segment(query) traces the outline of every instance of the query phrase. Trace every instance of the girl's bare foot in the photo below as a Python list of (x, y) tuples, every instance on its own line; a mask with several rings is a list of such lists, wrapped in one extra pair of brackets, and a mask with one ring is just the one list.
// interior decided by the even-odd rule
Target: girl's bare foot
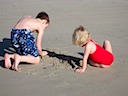
[(4, 56), (4, 67), (6, 68), (10, 68), (11, 66), (11, 59), (9, 55), (9, 54), (6, 53)]

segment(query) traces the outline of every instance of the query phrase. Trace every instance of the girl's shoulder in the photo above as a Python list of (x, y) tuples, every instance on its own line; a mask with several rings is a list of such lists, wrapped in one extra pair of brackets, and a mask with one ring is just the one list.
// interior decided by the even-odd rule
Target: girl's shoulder
[(90, 54), (94, 53), (96, 49), (96, 42), (93, 40), (91, 40), (91, 41), (87, 43), (86, 48), (88, 50), (90, 50)]
[(91, 41), (87, 42), (85, 47), (88, 48), (90, 48), (94, 46), (95, 45), (94, 41), (90, 40)]
[(87, 45), (98, 44), (93, 40), (91, 40), (87, 42)]
[(94, 40), (91, 40), (87, 41), (84, 45), (83, 43), (82, 47), (89, 46), (90, 46), (96, 42)]

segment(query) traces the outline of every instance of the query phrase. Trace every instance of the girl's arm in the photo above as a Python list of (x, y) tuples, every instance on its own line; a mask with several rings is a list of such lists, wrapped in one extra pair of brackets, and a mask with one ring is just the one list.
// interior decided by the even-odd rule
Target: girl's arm
[(76, 69), (77, 74), (78, 73), (82, 73), (86, 70), (87, 66), (87, 62), (89, 55), (91, 51), (91, 44), (88, 43), (85, 47), (83, 60), (82, 65), (82, 66)]

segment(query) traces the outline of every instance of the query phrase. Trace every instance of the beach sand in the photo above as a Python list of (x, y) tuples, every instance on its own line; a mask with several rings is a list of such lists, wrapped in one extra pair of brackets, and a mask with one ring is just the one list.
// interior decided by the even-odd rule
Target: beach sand
[[(127, 45), (128, 39), (128, 10), (127, 12), (128, 6), (128, 1), (126, 0), (81, 0), (82, 1), (76, 0), (71, 0), (67, 1), (61, 0), (32, 0), (34, 1), (28, 0), (0, 0), (0, 66), (0, 96), (127, 96), (128, 92), (128, 74), (127, 76), (128, 70), (128, 43)], [(19, 73), (2, 67), (4, 59), (3, 56), (6, 52), (13, 52), (10, 46), (10, 32), (13, 27), (20, 18), (25, 15), (30, 15), (34, 17), (41, 11), (45, 11), (49, 14), (50, 18), (50, 24), (44, 35), (42, 45), (43, 50), (47, 50), (49, 53), (47, 56), (43, 57), (40, 63), (36, 65), (34, 65), (23, 63), (19, 64)], [(81, 25), (85, 26), (92, 35), (93, 39), (102, 45), (103, 41), (107, 39), (111, 41), (115, 58), (113, 65), (109, 68), (102, 69), (93, 67), (88, 65), (87, 70), (82, 74), (78, 74), (73, 71), (79, 65), (79, 61), (83, 58), (83, 48), (72, 45), (72, 34), (75, 28)], [(36, 34), (33, 35), (36, 36)]]

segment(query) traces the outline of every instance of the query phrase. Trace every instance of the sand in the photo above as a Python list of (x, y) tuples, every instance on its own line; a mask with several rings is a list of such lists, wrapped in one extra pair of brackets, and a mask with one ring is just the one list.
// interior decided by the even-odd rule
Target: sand
[[(128, 74), (127, 76), (128, 70), (128, 43), (127, 45), (128, 39), (128, 10), (127, 12), (128, 6), (128, 1), (126, 0), (80, 0), (82, 1), (76, 0), (71, 0), (67, 1), (61, 0), (32, 0), (34, 1), (28, 0), (1, 0), (0, 3), (0, 66), (0, 96), (127, 96), (128, 92)], [(2, 67), (4, 58), (3, 59), (4, 52), (9, 52), (13, 53), (14, 50), (10, 48), (10, 32), (15, 24), (22, 16), (26, 15), (30, 15), (34, 17), (41, 11), (45, 11), (49, 14), (51, 22), (48, 28), (45, 32), (42, 44), (43, 49), (48, 51), (50, 54), (44, 57), (38, 65), (34, 65), (23, 63), (19, 65), (19, 73)], [(113, 65), (109, 68), (103, 69), (93, 67), (88, 65), (87, 70), (82, 74), (78, 74), (73, 71), (79, 64), (79, 62), (82, 58), (83, 48), (72, 45), (72, 34), (75, 28), (80, 25), (85, 26), (92, 35), (93, 39), (97, 41), (101, 46), (105, 39), (109, 39), (111, 41), (115, 58)], [(33, 35), (36, 36), (36, 34)]]

